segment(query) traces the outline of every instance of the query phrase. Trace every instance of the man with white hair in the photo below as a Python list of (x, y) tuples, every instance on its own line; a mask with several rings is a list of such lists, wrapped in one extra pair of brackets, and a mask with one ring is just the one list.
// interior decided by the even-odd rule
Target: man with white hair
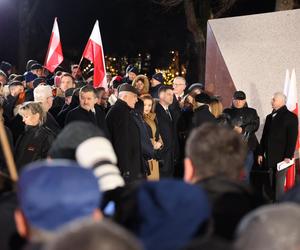
[(288, 163), (293, 157), (297, 139), (298, 131), (298, 120), (297, 116), (288, 110), (286, 106), (286, 96), (282, 93), (278, 92), (273, 95), (271, 103), (273, 109), (272, 113), (267, 116), (266, 119), (260, 144), (258, 159), (258, 164), (262, 165), (271, 171), (270, 185), (272, 192), (271, 199), (277, 201), (284, 192), (284, 182), (287, 169), (279, 171), (277, 171), (277, 163), (284, 161)]
[(46, 126), (52, 130), (56, 135), (60, 132), (60, 127), (54, 117), (48, 112), (51, 107), (52, 107), (53, 101), (53, 95), (51, 87), (48, 85), (38, 85), (34, 90), (34, 101), (42, 103), (41, 104), (43, 109), (47, 114), (45, 125)]
[(118, 87), (118, 99), (108, 112), (106, 118), (107, 126), (111, 136), (111, 141), (118, 159), (118, 166), (123, 177), (126, 183), (130, 183), (145, 178), (145, 172), (143, 168), (143, 160), (141, 144), (141, 138), (138, 127), (133, 117), (133, 114), (136, 102), (138, 101), (137, 97), (138, 93), (137, 89), (130, 85), (125, 83)]

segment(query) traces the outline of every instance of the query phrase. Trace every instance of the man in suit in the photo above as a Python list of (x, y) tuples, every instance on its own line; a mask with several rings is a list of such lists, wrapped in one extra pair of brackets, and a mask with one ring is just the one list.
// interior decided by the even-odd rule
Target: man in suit
[(284, 161), (288, 163), (293, 157), (297, 139), (298, 131), (298, 120), (297, 116), (288, 110), (286, 106), (286, 96), (278, 91), (273, 97), (271, 102), (273, 110), (272, 113), (267, 116), (263, 131), (262, 137), (260, 143), (260, 147), (258, 159), (258, 164), (263, 165), (270, 169), (272, 173), (272, 180), (270, 186), (272, 190), (272, 199), (277, 201), (284, 192), (284, 182), (287, 169), (279, 171), (277, 171), (277, 163)]
[(160, 166), (160, 177), (172, 177), (174, 173), (175, 155), (177, 156), (178, 151), (177, 147), (178, 147), (176, 130), (176, 126), (174, 118), (174, 113), (169, 108), (173, 101), (173, 90), (171, 86), (163, 85), (158, 89), (159, 102), (156, 106), (155, 112), (156, 112), (158, 123), (158, 128), (162, 138), (164, 145), (162, 149), (162, 158)]
[(109, 137), (109, 133), (106, 124), (104, 111), (98, 107), (94, 106), (97, 102), (96, 93), (95, 89), (91, 86), (87, 85), (80, 89), (79, 96), (80, 105), (72, 110), (67, 114), (65, 122), (65, 125), (71, 122), (76, 121), (83, 121), (90, 122), (96, 125), (97, 126), (105, 133), (106, 137)]
[(117, 101), (110, 109), (107, 114), (106, 119), (110, 134), (112, 143), (118, 159), (118, 166), (123, 177), (126, 183), (131, 183), (141, 179), (145, 178), (145, 173), (143, 167), (143, 160), (141, 144), (141, 139), (139, 129), (133, 117), (133, 112), (137, 99), (138, 92), (134, 87), (125, 83), (119, 86), (118, 91), (119, 92)]

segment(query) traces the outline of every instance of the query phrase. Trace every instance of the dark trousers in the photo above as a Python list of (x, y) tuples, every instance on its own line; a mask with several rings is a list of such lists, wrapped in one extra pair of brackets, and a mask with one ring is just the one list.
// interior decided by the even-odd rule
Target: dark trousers
[(281, 198), (284, 193), (284, 186), (287, 169), (280, 171), (274, 170), (273, 177), (272, 189), (274, 193), (274, 200), (277, 201)]

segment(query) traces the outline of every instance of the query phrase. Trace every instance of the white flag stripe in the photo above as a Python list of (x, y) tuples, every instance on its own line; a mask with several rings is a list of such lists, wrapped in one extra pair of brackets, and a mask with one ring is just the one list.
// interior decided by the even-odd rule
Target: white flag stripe
[(289, 110), (293, 112), (296, 108), (296, 105), (298, 101), (297, 98), (296, 78), (296, 76), (295, 69), (293, 69), (292, 72), (291, 77), (288, 88), (287, 95), (287, 101), (286, 105)]
[(92, 33), (90, 37), (90, 39), (96, 43), (100, 46), (102, 47), (102, 42), (100, 32), (99, 24), (98, 20), (97, 20), (94, 26)]
[(288, 93), (288, 91), (290, 80), (290, 76), (289, 71), (290, 70), (286, 69), (286, 73), (284, 85), (284, 93), (287, 97)]

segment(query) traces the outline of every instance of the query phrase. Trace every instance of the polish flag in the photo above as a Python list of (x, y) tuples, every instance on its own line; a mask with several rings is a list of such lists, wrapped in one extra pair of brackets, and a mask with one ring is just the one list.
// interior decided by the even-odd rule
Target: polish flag
[[(284, 93), (287, 97), (287, 100), (286, 105), (288, 109), (299, 117), (298, 110), (298, 100), (297, 95), (296, 78), (295, 69), (293, 69), (290, 80), (287, 80), (288, 76), (287, 75), (289, 74), (287, 69), (285, 84), (284, 89)], [(286, 177), (285, 189), (286, 191), (292, 188), (295, 184), (295, 176), (296, 172), (295, 168), (295, 164), (289, 168), (287, 172)], [(299, 135), (298, 135), (295, 152), (299, 151)]]
[(51, 36), (48, 48), (48, 50), (45, 62), (45, 68), (47, 68), (50, 72), (54, 72), (55, 69), (60, 65), (64, 58), (63, 56), (62, 49), (59, 32), (57, 21), (57, 18), (55, 18)]
[(94, 87), (102, 87), (107, 88), (106, 70), (105, 65), (103, 49), (103, 46), (100, 31), (98, 19), (95, 24), (91, 35), (88, 41), (84, 51), (82, 57), (87, 59), (93, 63), (94, 65), (94, 80), (93, 78)]

